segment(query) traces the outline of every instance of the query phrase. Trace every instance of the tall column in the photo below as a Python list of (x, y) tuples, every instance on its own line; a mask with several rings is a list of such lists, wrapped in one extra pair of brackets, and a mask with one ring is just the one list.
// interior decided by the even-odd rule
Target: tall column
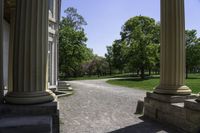
[(4, 90), (3, 83), (3, 15), (4, 3), (3, 5), (4, 1), (2, 0), (0, 0), (0, 103), (3, 103)]
[(16, 6), (17, 5), (13, 6), (12, 6), (10, 10), (10, 17), (11, 15), (10, 20), (10, 35), (9, 50), (9, 55), (8, 59), (9, 57), (8, 68), (8, 87), (9, 91), (12, 91), (13, 89), (13, 56), (14, 40), (15, 24), (16, 7)]
[(16, 0), (16, 15), (14, 39), (13, 56), (13, 86), (12, 91), (9, 91), (6, 96), (5, 99), (7, 103), (20, 104), (33, 104), (49, 102), (53, 101), (55, 96), (51, 91), (47, 90), (47, 67), (48, 35), (48, 0)]
[(184, 0), (161, 0), (161, 52), (160, 71), (161, 69), (160, 76), (160, 85), (153, 91), (156, 93), (162, 94), (177, 95), (186, 95), (191, 94), (191, 90), (186, 86), (185, 85), (185, 23), (184, 4)]

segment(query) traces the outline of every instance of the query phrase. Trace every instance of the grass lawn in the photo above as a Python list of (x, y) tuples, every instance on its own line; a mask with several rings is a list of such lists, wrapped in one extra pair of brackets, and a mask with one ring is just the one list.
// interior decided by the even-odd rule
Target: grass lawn
[[(143, 89), (148, 91), (152, 91), (154, 87), (155, 88), (159, 83), (159, 78), (154, 77), (152, 78), (147, 79), (143, 80), (139, 79), (141, 78), (126, 79), (110, 80), (107, 81), (107, 83), (114, 85), (122, 86), (127, 87), (139, 89)], [(186, 85), (191, 88), (193, 93), (199, 93), (200, 91), (200, 74), (190, 74), (189, 77), (190, 78), (186, 80)]]

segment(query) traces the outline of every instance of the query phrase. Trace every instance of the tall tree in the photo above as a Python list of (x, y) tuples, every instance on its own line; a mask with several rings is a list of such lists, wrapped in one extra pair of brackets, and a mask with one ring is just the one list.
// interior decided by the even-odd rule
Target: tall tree
[(65, 15), (65, 16), (62, 17), (62, 23), (60, 23), (60, 27), (62, 28), (68, 26), (76, 30), (76, 31), (79, 30), (84, 30), (83, 26), (86, 26), (87, 24), (87, 23), (83, 17), (78, 13), (77, 9), (73, 8), (74, 7), (70, 7), (68, 8), (64, 11)]
[(142, 16), (137, 16), (130, 19), (123, 25), (121, 34), (122, 40), (122, 41), (126, 41), (126, 43), (129, 48), (129, 54), (130, 60), (129, 60), (132, 65), (133, 66), (139, 69), (140, 69), (141, 75), (140, 75), (143, 80), (145, 77), (145, 68), (146, 70), (149, 63), (149, 59), (148, 54), (149, 50), (148, 47), (150, 44), (154, 44), (159, 42), (159, 40), (157, 36), (159, 34), (158, 27), (154, 19), (148, 17)]
[(68, 76), (78, 76), (82, 67), (82, 63), (90, 59), (93, 54), (92, 55), (92, 50), (91, 50), (86, 47), (86, 43), (87, 39), (86, 35), (85, 35), (83, 26), (84, 26), (87, 24), (83, 17), (76, 12), (78, 11), (74, 8), (70, 7), (65, 10), (65, 17), (62, 17), (62, 19), (60, 23), (59, 38), (59, 63), (60, 71), (61, 73), (65, 73)]
[(113, 47), (111, 46), (107, 46), (107, 53), (105, 55), (107, 63), (108, 61), (109, 67), (109, 71), (110, 75), (112, 75), (112, 71), (113, 59)]
[(198, 43), (197, 32), (196, 30), (186, 30), (186, 78), (188, 78), (188, 76), (189, 70), (190, 70), (195, 67), (197, 67), (200, 63), (200, 44)]
[(123, 73), (124, 67), (126, 63), (127, 49), (125, 42), (126, 41), (116, 40), (115, 40), (112, 46), (113, 48), (113, 63), (114, 67), (120, 71), (122, 73)]

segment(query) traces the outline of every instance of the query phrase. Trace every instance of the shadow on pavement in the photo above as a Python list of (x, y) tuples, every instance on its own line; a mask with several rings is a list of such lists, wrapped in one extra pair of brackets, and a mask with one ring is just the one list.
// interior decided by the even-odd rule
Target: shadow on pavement
[(109, 132), (112, 133), (181, 133), (177, 131), (168, 125), (163, 125), (155, 121), (153, 121), (149, 119), (142, 116), (142, 117), (139, 118), (143, 120), (143, 122), (136, 124), (123, 128), (113, 131)]

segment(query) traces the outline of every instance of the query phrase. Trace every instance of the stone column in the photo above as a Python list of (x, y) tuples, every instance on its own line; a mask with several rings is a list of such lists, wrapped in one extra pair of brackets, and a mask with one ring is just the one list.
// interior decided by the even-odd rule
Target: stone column
[(161, 52), (160, 71), (161, 69), (160, 76), (160, 85), (153, 91), (156, 93), (162, 94), (177, 95), (186, 95), (191, 94), (191, 90), (186, 86), (185, 85), (185, 23), (184, 4), (184, 0), (161, 0)]
[(3, 7), (4, 3), (3, 5), (4, 1), (2, 0), (0, 0), (0, 103), (3, 103), (4, 90), (3, 83), (3, 13), (4, 5)]
[(34, 104), (41, 103), (50, 102), (54, 100), (55, 96), (51, 91), (47, 90), (47, 64), (48, 30), (48, 0), (16, 0), (16, 13), (15, 17), (16, 17), (14, 38), (13, 57), (13, 87), (12, 91), (8, 92), (5, 98), (7, 103), (18, 104)]
[(8, 87), (9, 91), (13, 91), (13, 54), (14, 40), (15, 24), (15, 17), (16, 13), (16, 9), (15, 7), (17, 6), (13, 6), (12, 8), (11, 6), (10, 13), (10, 17), (11, 15), (10, 20), (10, 35), (9, 50), (9, 55), (8, 70)]

